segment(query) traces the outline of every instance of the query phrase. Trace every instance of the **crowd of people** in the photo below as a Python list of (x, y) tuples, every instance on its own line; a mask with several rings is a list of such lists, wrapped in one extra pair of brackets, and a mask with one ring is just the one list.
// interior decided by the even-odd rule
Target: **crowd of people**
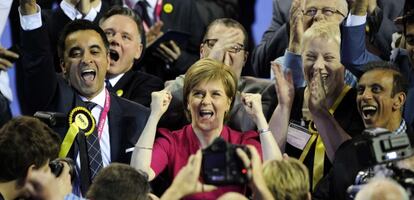
[[(244, 27), (240, 16), (252, 13), (237, 13), (242, 3), (236, 1), (192, 0), (63, 0), (53, 9), (43, 8), (44, 3), (33, 0), (20, 0), (16, 9), (19, 16), (17, 50), (0, 47), (0, 199), (78, 200), (212, 199), (259, 199), (263, 200), (296, 199), (414, 199), (414, 184), (406, 179), (414, 178), (413, 148), (414, 138), (414, 2), (401, 0), (273, 0), (273, 19), (258, 46), (253, 46), (248, 33), (249, 27)], [(14, 66), (16, 70), (17, 95), (23, 116), (12, 118), (9, 106), (11, 100), (6, 70)], [(0, 3), (5, 9), (0, 15), (7, 17), (12, 1)], [(249, 66), (253, 74), (245, 74)], [(0, 17), (0, 32), (3, 25)]]

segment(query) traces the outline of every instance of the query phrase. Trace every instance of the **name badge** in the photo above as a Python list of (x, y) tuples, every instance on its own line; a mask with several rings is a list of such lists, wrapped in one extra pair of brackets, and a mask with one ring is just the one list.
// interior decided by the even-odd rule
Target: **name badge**
[(287, 138), (287, 143), (288, 143), (298, 149), (303, 150), (308, 142), (311, 136), (306, 128), (303, 127), (293, 123), (289, 123)]

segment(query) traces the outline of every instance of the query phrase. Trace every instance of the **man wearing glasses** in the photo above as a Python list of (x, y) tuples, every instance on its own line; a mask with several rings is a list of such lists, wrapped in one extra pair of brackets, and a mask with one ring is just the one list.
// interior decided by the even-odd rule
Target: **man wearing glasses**
[[(272, 22), (268, 29), (264, 34), (261, 41), (254, 49), (251, 56), (251, 64), (256, 76), (266, 78), (272, 76), (269, 63), (278, 57), (283, 56), (291, 38), (293, 28), (298, 27), (294, 25), (301, 21), (302, 16), (305, 26), (304, 31), (314, 22), (324, 18), (329, 21), (336, 20), (342, 21), (344, 17), (348, 15), (348, 2), (358, 2), (354, 0), (307, 0), (303, 7), (304, 0), (300, 0), (295, 6), (295, 0), (273, 0), (273, 15)], [(389, 58), (391, 38), (392, 33), (396, 32), (397, 28), (392, 22), (402, 11), (405, 0), (372, 0), (369, 2), (375, 2), (370, 7), (371, 14), (367, 19), (367, 44), (369, 49), (374, 51), (383, 58)], [(301, 3), (302, 7), (298, 7)], [(302, 29), (302, 25), (298, 28)], [(300, 13), (294, 12), (299, 11)]]
[(339, 23), (344, 19), (348, 12), (348, 5), (346, 0), (307, 0), (306, 2), (303, 0), (273, 0), (273, 16), (272, 23), (268, 30), (264, 34), (261, 43), (253, 50), (251, 58), (253, 68), (257, 76), (266, 78), (272, 75), (270, 68), (270, 62), (284, 54), (287, 47), (290, 52), (299, 54), (299, 47), (302, 33), (314, 23), (322, 20), (331, 21), (337, 21)]
[[(249, 118), (240, 101), (240, 95), (242, 92), (249, 93), (260, 93), (262, 96), (262, 106), (265, 116), (269, 120), (277, 102), (275, 92), (273, 81), (246, 76), (240, 76), (248, 56), (247, 48), (248, 50), (248, 39), (247, 32), (240, 23), (234, 20), (226, 18), (222, 18), (214, 21), (208, 26), (201, 45), (200, 46), (200, 57), (203, 58), (209, 57), (223, 62), (235, 72), (239, 80), (238, 89), (233, 108), (230, 112), (230, 117), (227, 124), (234, 129), (242, 131), (252, 130), (256, 128), (253, 121)], [(173, 98), (170, 106), (160, 123), (160, 127), (178, 128), (188, 123), (183, 111), (182, 98), (182, 91), (184, 75), (178, 77), (173, 81), (166, 84), (166, 88), (171, 91)]]

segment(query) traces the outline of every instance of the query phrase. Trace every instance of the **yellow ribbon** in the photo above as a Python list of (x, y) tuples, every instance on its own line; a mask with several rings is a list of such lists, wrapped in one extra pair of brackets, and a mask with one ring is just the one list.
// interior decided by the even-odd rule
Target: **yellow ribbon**
[[(316, 185), (323, 176), (324, 171), (325, 148), (321, 137), (319, 137), (319, 134), (317, 130), (313, 128), (314, 124), (312, 120), (309, 124), (308, 129), (309, 131), (312, 135), (310, 139), (306, 145), (299, 159), (303, 163), (305, 159), (309, 152), (311, 147), (315, 141), (316, 139), (316, 144), (314, 158), (313, 169), (312, 186), (312, 190), (314, 190)], [(351, 87), (347, 85), (346, 84), (341, 93), (335, 101), (331, 108), (330, 107), (329, 112), (330, 112), (332, 116), (333, 114), (340, 103), (347, 93), (351, 88)]]
[(76, 108), (72, 109), (69, 115), (69, 128), (60, 147), (59, 158), (65, 158), (67, 155), (77, 135), (80, 131), (81, 129), (85, 134), (85, 136), (89, 136), (93, 131), (95, 127), (95, 122), (93, 117), (89, 110), (83, 107), (74, 107)]
[(77, 135), (79, 131), (79, 130), (78, 126), (74, 123), (72, 123), (69, 128), (63, 141), (61, 145), (59, 154), (59, 158), (65, 158), (67, 155)]

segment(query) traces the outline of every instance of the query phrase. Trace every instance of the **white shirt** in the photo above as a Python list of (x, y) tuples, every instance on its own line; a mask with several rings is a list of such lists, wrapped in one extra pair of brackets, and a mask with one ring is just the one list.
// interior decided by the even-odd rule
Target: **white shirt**
[(12, 0), (1, 0), (0, 3), (0, 36), (1, 36), (7, 21), (10, 9), (12, 4)]
[(99, 13), (100, 11), (102, 6), (102, 2), (100, 1), (98, 5), (96, 7), (92, 7), (88, 13), (84, 18), (82, 14), (82, 13), (77, 10), (73, 5), (63, 0), (62, 2), (61, 0), (60, 6), (63, 11), (71, 20), (80, 19), (85, 19), (91, 21), (93, 21), (96, 17), (98, 12)]
[[(17, 9), (19, 10), (20, 22), (22, 29), (26, 31), (30, 31), (41, 27), (42, 26), (41, 9), (39, 5), (37, 5), (37, 10), (39, 11), (34, 14), (30, 15), (25, 15), (23, 16), (20, 11), (20, 7)], [(63, 11), (71, 20), (78, 19), (82, 19), (82, 14), (75, 8), (70, 4), (64, 1), (62, 1), (60, 5)], [(95, 8), (91, 8), (91, 9), (87, 15), (83, 18), (87, 20), (92, 21), (96, 18), (97, 14), (101, 9), (102, 5), (101, 1)]]
[(123, 74), (120, 74), (116, 76), (109, 79), (109, 81), (112, 87), (114, 87), (118, 81), (122, 78), (125, 73), (121, 73)]
[(357, 26), (362, 25), (366, 23), (366, 17), (367, 17), (366, 15), (364, 16), (351, 15), (351, 12), (346, 19), (345, 26), (348, 27), (353, 26)]
[[(111, 161), (110, 140), (109, 134), (108, 115), (106, 118), (104, 127), (102, 135), (99, 141), (100, 145), (103, 164), (104, 167), (108, 165)], [(89, 101), (97, 104), (92, 110), (92, 114), (96, 122), (96, 126), (98, 126), (100, 114), (103, 110), (105, 102), (105, 97), (106, 97), (105, 93), (106, 89), (103, 89), (97, 96), (90, 100), (84, 97), (80, 96), (81, 99), (85, 102)], [(80, 166), (80, 160), (79, 156), (77, 156), (76, 161), (77, 161), (77, 165)]]
[[(149, 16), (150, 20), (154, 22), (155, 21), (154, 18), (154, 12), (156, 5), (158, 1), (159, 0), (145, 0), (148, 2), (149, 6), (148, 8), (147, 6), (147, 12)], [(125, 5), (131, 8), (134, 8), (135, 4), (139, 1), (141, 0), (123, 0), (124, 4)]]

